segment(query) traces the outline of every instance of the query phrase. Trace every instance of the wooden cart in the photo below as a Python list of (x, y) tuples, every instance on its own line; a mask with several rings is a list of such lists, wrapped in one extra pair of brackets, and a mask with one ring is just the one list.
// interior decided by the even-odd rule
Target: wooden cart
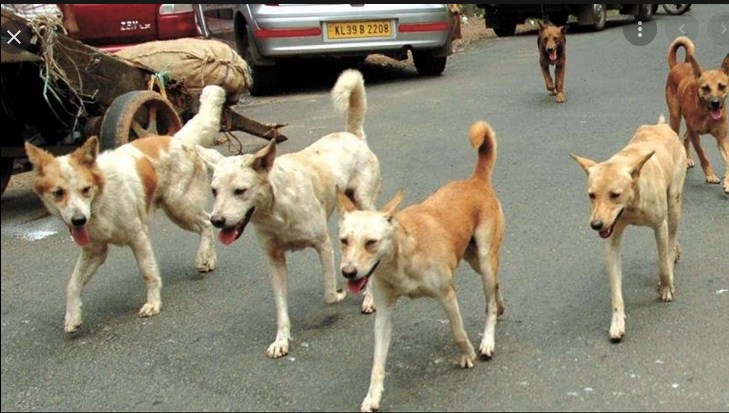
[[(12, 173), (28, 169), (27, 162), (15, 162), (25, 159), (24, 142), (29, 139), (54, 154), (69, 153), (81, 144), (86, 137), (98, 134), (102, 149), (113, 148), (147, 134), (171, 134), (180, 129), (184, 122), (196, 113), (200, 90), (191, 91), (185, 84), (174, 79), (165, 83), (161, 91), (154, 71), (82, 43), (60, 33), (54, 36), (53, 64), (65, 74), (62, 84), (55, 84), (53, 91), (41, 74), (49, 66), (48, 57), (40, 47), (29, 47), (23, 51), (2, 49), (2, 124), (1, 155), (2, 189), (4, 193)], [(284, 124), (264, 124), (244, 116), (231, 108), (236, 102), (229, 101), (225, 106), (221, 123), (221, 131), (242, 131), (261, 138), (282, 142), (288, 138), (278, 131)], [(6, 10), (2, 10), (2, 24), (5, 28), (7, 23), (29, 26), (26, 20)]]

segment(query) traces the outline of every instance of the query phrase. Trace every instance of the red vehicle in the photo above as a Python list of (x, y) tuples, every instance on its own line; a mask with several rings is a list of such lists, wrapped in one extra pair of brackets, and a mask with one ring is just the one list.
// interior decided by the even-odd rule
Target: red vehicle
[(128, 46), (148, 41), (173, 39), (185, 37), (195, 37), (201, 34), (198, 27), (194, 4), (70, 4), (70, 9), (75, 18), (79, 31), (74, 37), (86, 44), (94, 46), (106, 51), (112, 52)]

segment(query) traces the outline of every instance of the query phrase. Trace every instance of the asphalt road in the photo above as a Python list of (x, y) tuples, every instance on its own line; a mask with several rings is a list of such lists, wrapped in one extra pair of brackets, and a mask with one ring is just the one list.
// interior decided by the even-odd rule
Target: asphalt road
[[(622, 34), (626, 23), (612, 21), (603, 32), (573, 30), (568, 37), (567, 102), (559, 106), (545, 91), (537, 63), (535, 33), (481, 41), (452, 56), (442, 77), (420, 79), (410, 66), (364, 66), (369, 104), (365, 125), (370, 145), (381, 161), (384, 184), (380, 205), (404, 187), (407, 205), (421, 200), (443, 183), (470, 175), (475, 159), (465, 131), (477, 118), (489, 121), (497, 133), (499, 149), (493, 180), (508, 219), (499, 274), (507, 311), (496, 326), (496, 357), (465, 372), (457, 366), (458, 356), (443, 310), (434, 300), (402, 300), (396, 309), (382, 411), (554, 411), (640, 410), (661, 411), (729, 411), (729, 198), (718, 185), (707, 185), (699, 168), (687, 172), (680, 237), (683, 253), (676, 270), (677, 294), (674, 303), (660, 303), (657, 293), (657, 253), (650, 229), (630, 227), (623, 241), (624, 292), (628, 319), (626, 340), (616, 345), (609, 341), (610, 293), (604, 266), (602, 241), (589, 227), (584, 171), (568, 156), (572, 152), (602, 161), (621, 148), (640, 124), (653, 123), (665, 111), (664, 88), (669, 31), (692, 19), (698, 20), (697, 59), (706, 67), (718, 67), (728, 48), (707, 37), (709, 18), (727, 10), (725, 5), (694, 5), (691, 13), (673, 18), (659, 13), (657, 37), (648, 46), (631, 46)], [(229, 248), (218, 243), (218, 269), (204, 276), (193, 270), (197, 237), (172, 225), (160, 212), (154, 225), (154, 245), (164, 281), (162, 314), (146, 320), (137, 317), (145, 292), (130, 250), (115, 247), (84, 293), (84, 325), (78, 337), (66, 338), (63, 333), (64, 284), (80, 251), (56, 219), (43, 214), (43, 207), (27, 186), (16, 183), (2, 196), (2, 411), (241, 411), (356, 411), (367, 391), (373, 350), (373, 317), (359, 314), (360, 297), (349, 296), (336, 306), (325, 305), (318, 258), (312, 249), (289, 255), (292, 340), (290, 356), (277, 360), (266, 359), (265, 350), (275, 335), (275, 311), (264, 258), (251, 230)], [(278, 147), (282, 153), (298, 150), (345, 123), (333, 110), (328, 93), (337, 73), (322, 68), (314, 78), (292, 67), (278, 97), (245, 98), (238, 109), (258, 121), (286, 122), (289, 140)], [(459, 269), (456, 282), (460, 306), (471, 341), (477, 346), (484, 321), (484, 302), (479, 278), (464, 264)], [(703, 137), (704, 147), (719, 174), (725, 172), (713, 137)], [(243, 137), (246, 151), (258, 148), (263, 140)]]

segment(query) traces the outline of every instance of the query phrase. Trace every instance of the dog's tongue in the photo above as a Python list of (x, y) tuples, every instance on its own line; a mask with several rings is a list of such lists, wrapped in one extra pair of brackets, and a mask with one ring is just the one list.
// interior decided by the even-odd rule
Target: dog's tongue
[(89, 235), (85, 227), (85, 226), (78, 227), (74, 226), (74, 227), (69, 228), (72, 238), (80, 246), (84, 246), (89, 243)]
[(600, 237), (605, 239), (606, 238), (610, 237), (610, 236), (612, 233), (612, 227), (610, 227), (599, 232)]
[(364, 277), (357, 280), (350, 280), (347, 282), (347, 286), (350, 292), (354, 294), (358, 294), (362, 289), (364, 289), (369, 279), (368, 277)]
[(715, 110), (710, 110), (710, 114), (711, 116), (714, 120), (718, 120), (721, 118), (722, 114), (722, 113), (721, 109), (713, 109)]
[(221, 230), (218, 235), (218, 239), (225, 245), (229, 245), (236, 241), (238, 237), (238, 228), (236, 227), (234, 228)]
[(551, 61), (555, 61), (557, 58), (557, 54), (556, 50), (554, 50), (549, 52), (549, 58)]

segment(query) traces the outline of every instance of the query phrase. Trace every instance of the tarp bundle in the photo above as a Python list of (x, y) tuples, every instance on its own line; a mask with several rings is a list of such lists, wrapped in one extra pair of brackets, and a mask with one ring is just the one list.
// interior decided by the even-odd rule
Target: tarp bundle
[(173, 80), (183, 82), (187, 88), (192, 90), (201, 89), (206, 85), (214, 84), (223, 87), (227, 93), (227, 102), (232, 103), (237, 102), (241, 94), (247, 92), (252, 83), (248, 66), (244, 59), (225, 43), (211, 39), (182, 38), (171, 40), (164, 40), (148, 42), (126, 48), (116, 52), (117, 56), (142, 65), (156, 72), (168, 72)]

